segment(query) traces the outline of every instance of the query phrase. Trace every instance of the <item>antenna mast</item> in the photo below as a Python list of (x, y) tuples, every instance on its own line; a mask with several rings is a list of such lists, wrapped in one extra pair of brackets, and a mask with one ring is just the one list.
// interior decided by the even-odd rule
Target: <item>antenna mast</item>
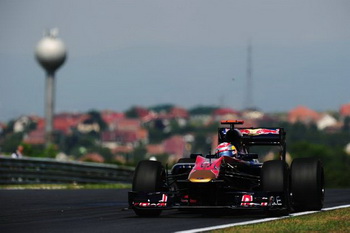
[(253, 93), (252, 66), (252, 47), (251, 38), (248, 42), (247, 51), (247, 59), (246, 82), (246, 97), (244, 107), (245, 105), (245, 109), (252, 109), (253, 107)]

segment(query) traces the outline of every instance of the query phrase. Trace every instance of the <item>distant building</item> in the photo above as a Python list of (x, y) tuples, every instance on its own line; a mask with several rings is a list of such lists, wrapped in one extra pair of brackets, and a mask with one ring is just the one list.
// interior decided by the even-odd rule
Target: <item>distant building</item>
[(125, 114), (123, 113), (115, 112), (110, 110), (106, 110), (101, 112), (101, 117), (103, 121), (107, 124), (109, 130), (114, 131), (116, 127), (116, 122), (120, 120), (125, 118)]
[(213, 119), (214, 121), (229, 120), (234, 119), (238, 119), (241, 113), (233, 109), (227, 108), (217, 108), (213, 113)]
[(26, 128), (32, 121), (30, 118), (31, 117), (26, 116), (22, 116), (16, 120), (13, 127), (13, 131), (17, 133), (18, 132), (23, 132)]
[(184, 154), (188, 153), (188, 151), (186, 149), (186, 142), (183, 136), (177, 135), (171, 137), (170, 138), (163, 141), (164, 152), (168, 154), (169, 154), (173, 161), (176, 161), (184, 156)]
[(212, 116), (209, 114), (194, 114), (196, 115), (191, 115), (190, 118), (190, 124), (197, 125), (207, 126), (208, 125), (212, 122)]
[(163, 154), (165, 153), (164, 146), (161, 144), (150, 144), (146, 146), (148, 156), (149, 155), (156, 155)]
[[(88, 119), (89, 116), (87, 114), (73, 113), (61, 113), (54, 116), (54, 129), (55, 131), (59, 131), (66, 135), (70, 134), (71, 133), (73, 128), (77, 128), (79, 124), (83, 122)], [(36, 145), (40, 145), (45, 144), (45, 119), (40, 117), (34, 116), (30, 116), (31, 121), (36, 123), (36, 129), (26, 134), (23, 139), (24, 142), (29, 144)]]
[(23, 141), (25, 143), (33, 145), (41, 145), (45, 144), (45, 131), (42, 127), (41, 129), (37, 129), (33, 131), (30, 132), (24, 136)]
[(306, 124), (315, 123), (321, 118), (321, 114), (317, 113), (317, 112), (310, 109), (304, 106), (299, 106), (289, 111), (288, 116), (288, 122), (293, 123), (300, 122)]
[(139, 107), (135, 107), (135, 109), (134, 109), (138, 117), (141, 121), (143, 123), (151, 121), (157, 118), (158, 116), (158, 114), (153, 111), (148, 110), (147, 108)]
[(114, 149), (120, 146), (128, 146), (135, 147), (139, 145), (140, 143), (144, 144), (148, 143), (148, 131), (140, 128), (140, 129), (133, 131), (120, 130), (112, 131), (108, 131), (102, 132), (101, 140), (103, 148), (104, 147), (106, 147), (113, 150)]
[(168, 154), (169, 156), (169, 162), (173, 162), (176, 161), (181, 158), (185, 155), (189, 153), (188, 148), (188, 143), (186, 142), (186, 138), (180, 135), (176, 135), (164, 140), (162, 143), (158, 144), (150, 144), (146, 146), (147, 150), (147, 154), (150, 156), (151, 155)]
[(99, 124), (91, 119), (87, 119), (81, 122), (77, 125), (77, 130), (82, 133), (99, 132), (100, 132), (100, 128)]
[[(71, 133), (73, 128), (77, 128), (78, 124), (82, 123), (83, 122), (89, 118), (88, 114), (74, 113), (60, 113), (55, 115), (53, 120), (54, 130), (59, 131), (60, 131), (66, 135)], [(37, 120), (37, 129), (44, 129), (45, 127), (45, 119), (41, 118)]]
[(344, 118), (350, 116), (350, 103), (346, 104), (345, 104), (340, 107), (339, 113), (342, 118)]
[(182, 127), (186, 125), (189, 118), (189, 114), (187, 110), (183, 108), (177, 107), (173, 107), (170, 111), (168, 115), (169, 119), (175, 119), (180, 127)]
[(328, 128), (332, 128), (337, 126), (338, 124), (338, 122), (334, 117), (329, 114), (322, 114), (321, 118), (317, 121), (317, 128), (320, 130), (324, 130)]
[(264, 117), (264, 113), (256, 109), (247, 109), (242, 112), (242, 115), (243, 119), (255, 120), (259, 120), (263, 118)]
[(141, 121), (138, 119), (133, 119), (123, 118), (125, 119), (121, 119), (115, 122), (115, 129), (121, 131), (135, 131), (141, 128)]
[(169, 118), (180, 118), (187, 119), (189, 118), (189, 114), (187, 110), (183, 108), (179, 107), (173, 107), (168, 114), (169, 116)]
[(110, 149), (113, 151), (117, 152), (119, 147), (127, 147), (127, 151), (129, 151), (129, 148), (133, 148), (141, 144), (148, 144), (148, 131), (141, 126), (141, 122), (139, 119), (135, 119), (121, 118), (114, 122), (113, 130), (104, 131), (101, 135), (101, 140), (102, 146)]

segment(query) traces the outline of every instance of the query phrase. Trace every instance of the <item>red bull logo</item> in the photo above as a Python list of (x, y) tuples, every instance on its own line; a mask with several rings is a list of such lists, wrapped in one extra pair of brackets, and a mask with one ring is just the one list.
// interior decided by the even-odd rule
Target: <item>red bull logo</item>
[(251, 195), (243, 195), (241, 201), (241, 206), (251, 206), (255, 204), (251, 202), (253, 202), (253, 196)]
[(242, 134), (251, 135), (249, 136), (254, 136), (268, 134), (280, 134), (279, 129), (270, 129), (262, 128), (259, 128), (255, 129), (240, 129), (240, 131)]
[(241, 203), (240, 205), (245, 207), (249, 207), (260, 206), (264, 207), (268, 206), (268, 204), (267, 200), (263, 200), (265, 199), (263, 198), (262, 202), (257, 203), (253, 202), (254, 198), (252, 195), (246, 194), (242, 196)]
[(136, 202), (132, 204), (136, 207), (165, 207), (167, 206), (167, 202), (168, 198), (166, 194), (163, 194), (162, 197), (162, 199), (155, 203), (154, 203), (149, 200), (146, 202)]

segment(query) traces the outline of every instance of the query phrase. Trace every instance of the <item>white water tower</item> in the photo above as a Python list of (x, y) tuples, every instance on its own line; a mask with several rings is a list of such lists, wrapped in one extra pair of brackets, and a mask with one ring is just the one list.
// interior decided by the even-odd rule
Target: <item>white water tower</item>
[(37, 59), (39, 63), (46, 71), (46, 86), (45, 109), (45, 115), (46, 123), (45, 127), (46, 137), (46, 144), (47, 146), (51, 144), (53, 139), (53, 122), (55, 90), (55, 71), (63, 64), (66, 59), (67, 54), (65, 46), (63, 42), (58, 37), (58, 29), (50, 29), (44, 36), (37, 45), (35, 53)]

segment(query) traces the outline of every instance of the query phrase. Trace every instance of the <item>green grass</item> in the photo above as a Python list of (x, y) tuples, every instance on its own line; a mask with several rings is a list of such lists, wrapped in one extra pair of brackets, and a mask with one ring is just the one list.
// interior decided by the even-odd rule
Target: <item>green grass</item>
[(13, 190), (14, 189), (18, 190), (25, 189), (118, 189), (131, 188), (131, 184), (115, 183), (117, 184), (25, 184), (5, 185), (0, 185), (0, 190), (3, 189), (9, 189)]
[(350, 208), (345, 208), (329, 211), (325, 211), (313, 214), (296, 217), (292, 217), (274, 221), (263, 223), (240, 226), (218, 230), (212, 231), (210, 232), (217, 233), (226, 233), (230, 232), (241, 233), (247, 233), (264, 232), (275, 233), (286, 232), (290, 233), (295, 232), (320, 232), (324, 233), (333, 232), (350, 232)]

